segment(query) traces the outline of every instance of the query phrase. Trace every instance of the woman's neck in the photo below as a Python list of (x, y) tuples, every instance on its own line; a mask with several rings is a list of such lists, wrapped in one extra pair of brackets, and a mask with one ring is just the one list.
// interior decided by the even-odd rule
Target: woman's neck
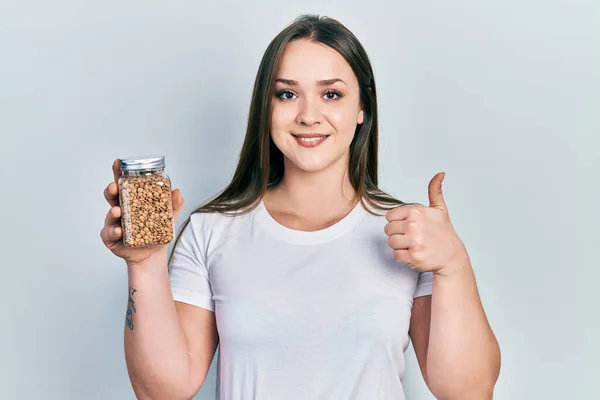
[(278, 216), (286, 215), (293, 218), (309, 221), (319, 221), (323, 224), (327, 224), (343, 218), (356, 204), (358, 200), (349, 178), (347, 168), (336, 168), (332, 166), (326, 170), (315, 172), (307, 172), (292, 168), (287, 169), (281, 182), (275, 187), (271, 189), (264, 195), (263, 200), (265, 207), (276, 220)]

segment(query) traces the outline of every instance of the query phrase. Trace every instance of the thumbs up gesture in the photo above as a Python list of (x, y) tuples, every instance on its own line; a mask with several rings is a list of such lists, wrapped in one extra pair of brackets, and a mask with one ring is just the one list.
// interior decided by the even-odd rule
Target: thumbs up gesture
[(466, 255), (466, 250), (461, 240), (452, 226), (446, 204), (443, 197), (441, 185), (446, 173), (437, 173), (428, 185), (430, 207), (420, 206), (400, 206), (389, 211), (386, 216), (388, 223), (385, 227), (385, 233), (389, 237), (388, 244), (393, 250), (393, 256), (397, 261), (408, 265), (412, 268), (421, 272), (430, 272), (439, 273), (443, 268), (453, 265), (456, 261), (463, 260)]

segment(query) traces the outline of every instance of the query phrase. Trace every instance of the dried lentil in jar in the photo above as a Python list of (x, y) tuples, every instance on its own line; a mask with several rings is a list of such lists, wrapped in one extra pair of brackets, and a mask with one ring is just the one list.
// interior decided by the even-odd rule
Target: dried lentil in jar
[(169, 176), (164, 171), (166, 165), (164, 156), (158, 157), (128, 158), (120, 158), (122, 175), (118, 181), (119, 189), (119, 198), (122, 211), (121, 223), (123, 231), (123, 242), (125, 246), (134, 248), (170, 243), (174, 236), (174, 223), (171, 192), (171, 182)]

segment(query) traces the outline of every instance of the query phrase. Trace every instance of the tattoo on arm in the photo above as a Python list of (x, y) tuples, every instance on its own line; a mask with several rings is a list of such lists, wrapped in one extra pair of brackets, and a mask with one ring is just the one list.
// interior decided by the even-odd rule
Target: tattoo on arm
[(132, 298), (134, 294), (137, 290), (133, 288), (130, 288), (129, 294), (127, 311), (126, 316), (126, 323), (127, 325), (130, 330), (134, 330), (133, 315), (136, 311), (135, 303), (133, 299)]

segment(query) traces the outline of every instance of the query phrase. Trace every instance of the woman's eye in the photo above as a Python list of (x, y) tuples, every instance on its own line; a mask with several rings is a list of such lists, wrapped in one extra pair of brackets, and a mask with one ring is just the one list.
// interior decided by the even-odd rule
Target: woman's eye
[[(284, 101), (291, 100), (294, 98), (295, 94), (287, 90), (282, 90), (278, 92), (277, 91), (276, 97)], [(335, 101), (340, 99), (340, 98), (344, 96), (339, 92), (336, 90), (328, 90), (324, 95), (325, 99)]]
[[(330, 90), (326, 92), (325, 96), (326, 96), (328, 100), (338, 100), (342, 97), (341, 93), (335, 90)], [(335, 97), (336, 95), (337, 97), (337, 98)]]
[(286, 90), (282, 90), (278, 92), (276, 96), (280, 99), (283, 100), (290, 100), (292, 99), (294, 95), (292, 92)]

